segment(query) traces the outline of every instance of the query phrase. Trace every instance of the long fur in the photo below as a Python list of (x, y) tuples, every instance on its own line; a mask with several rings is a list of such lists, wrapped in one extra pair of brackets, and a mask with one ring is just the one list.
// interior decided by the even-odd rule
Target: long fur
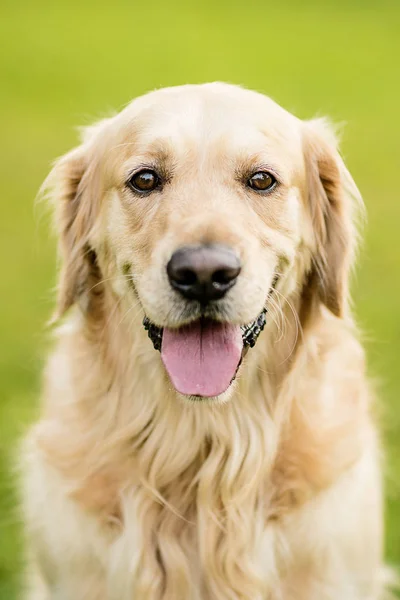
[[(30, 597), (42, 600), (86, 599), (195, 600), (381, 600), (383, 596), (381, 483), (379, 442), (371, 412), (371, 396), (365, 374), (364, 355), (349, 311), (348, 278), (354, 254), (356, 205), (360, 202), (358, 193), (333, 145), (323, 121), (303, 124), (302, 155), (306, 176), (300, 188), (305, 199), (310, 238), (291, 259), (279, 264), (280, 283), (269, 302), (269, 324), (241, 368), (230, 397), (195, 403), (179, 398), (169, 382), (159, 359), (140, 324), (144, 313), (137, 282), (117, 268), (118, 260), (100, 234), (105, 221), (99, 213), (101, 177), (95, 151), (111, 154), (117, 146), (113, 139), (118, 123), (111, 120), (92, 131), (83, 145), (58, 163), (49, 181), (57, 211), (63, 261), (57, 316), (71, 312), (55, 332), (56, 346), (45, 371), (43, 418), (33, 428), (24, 445), (24, 506), (34, 579), (28, 585)], [(250, 94), (221, 85), (221, 94)], [(227, 233), (220, 224), (211, 235), (226, 239)], [(191, 237), (196, 217), (191, 218), (183, 235)]]

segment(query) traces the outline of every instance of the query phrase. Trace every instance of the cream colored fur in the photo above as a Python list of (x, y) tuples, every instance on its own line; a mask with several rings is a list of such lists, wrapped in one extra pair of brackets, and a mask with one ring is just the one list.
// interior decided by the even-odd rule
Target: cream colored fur
[[(30, 553), (27, 599), (40, 600), (382, 600), (384, 592), (382, 561), (382, 515), (380, 454), (362, 351), (348, 307), (348, 279), (356, 241), (355, 220), (362, 201), (337, 152), (329, 125), (323, 121), (301, 122), (262, 95), (220, 83), (160, 90), (136, 100), (121, 113), (87, 130), (81, 146), (58, 161), (46, 185), (55, 207), (62, 259), (57, 319), (69, 311), (55, 332), (55, 348), (45, 371), (42, 416), (26, 438), (23, 455), (23, 502)], [(236, 381), (222, 397), (195, 403), (176, 394), (141, 324), (145, 313), (159, 326), (177, 326), (185, 321), (177, 295), (167, 284), (165, 263), (177, 247), (206, 240), (233, 246), (244, 264), (238, 282), (221, 305), (226, 320), (244, 325), (255, 319), (264, 305), (275, 273), (280, 280), (268, 303), (268, 323), (255, 348), (248, 351)], [(162, 192), (136, 199), (124, 184), (132, 168), (155, 163), (170, 173), (171, 180)], [(263, 166), (273, 169), (281, 183), (276, 192), (264, 197), (246, 189), (240, 177)]]

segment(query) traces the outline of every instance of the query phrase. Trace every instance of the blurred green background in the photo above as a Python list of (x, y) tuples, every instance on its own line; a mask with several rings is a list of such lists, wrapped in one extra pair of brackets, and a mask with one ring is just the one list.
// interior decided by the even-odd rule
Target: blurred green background
[(44, 325), (51, 311), (55, 278), (55, 245), (42, 207), (34, 207), (34, 198), (52, 160), (76, 144), (75, 126), (85, 124), (123, 106), (133, 97), (157, 87), (184, 83), (222, 80), (240, 84), (265, 92), (302, 118), (326, 114), (338, 122), (346, 122), (342, 148), (346, 161), (364, 196), (369, 215), (366, 238), (354, 287), (356, 312), (368, 350), (371, 376), (376, 380), (383, 407), (384, 435), (387, 457), (387, 556), (390, 563), (400, 563), (400, 497), (397, 475), (400, 464), (400, 365), (399, 271), (400, 261), (400, 205), (398, 188), (400, 137), (399, 101), (400, 83), (400, 2), (357, 0), (300, 1), (214, 0), (186, 2), (154, 0), (150, 3), (118, 0), (109, 3), (72, 0), (57, 2), (3, 0), (0, 9), (0, 137), (0, 183), (1, 331), (0, 362), (1, 391), (0, 414), (0, 600), (18, 599), (18, 585), (23, 557), (13, 469), (18, 439), (37, 413), (41, 367), (47, 343)]

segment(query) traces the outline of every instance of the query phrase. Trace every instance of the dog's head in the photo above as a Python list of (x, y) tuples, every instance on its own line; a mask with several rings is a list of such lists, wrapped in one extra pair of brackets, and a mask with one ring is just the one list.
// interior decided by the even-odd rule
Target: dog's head
[(50, 177), (57, 209), (63, 263), (60, 280), (58, 306), (60, 315), (76, 302), (87, 315), (92, 309), (91, 295), (95, 293), (96, 282), (109, 286), (115, 296), (140, 302), (147, 327), (175, 388), (185, 396), (218, 397), (229, 388), (239, 366), (245, 346), (254, 343), (264, 323), (264, 316), (275, 293), (287, 298), (305, 296), (313, 310), (324, 304), (337, 318), (346, 317), (348, 296), (347, 283), (353, 248), (353, 201), (359, 195), (336, 149), (333, 135), (324, 121), (302, 122), (265, 96), (223, 83), (162, 89), (135, 100), (119, 114), (85, 130), (82, 145), (58, 161)]

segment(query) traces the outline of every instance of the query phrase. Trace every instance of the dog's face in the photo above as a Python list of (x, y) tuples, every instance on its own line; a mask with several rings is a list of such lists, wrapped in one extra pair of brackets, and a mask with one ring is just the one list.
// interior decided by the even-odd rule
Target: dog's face
[(160, 340), (162, 360), (177, 391), (187, 396), (218, 397), (229, 388), (239, 366), (246, 343), (246, 331), (256, 337), (273, 293), (283, 294), (287, 298), (301, 293), (306, 282), (315, 288), (315, 295), (339, 317), (344, 313), (351, 222), (344, 186), (350, 179), (320, 124), (304, 123), (262, 95), (219, 83), (160, 90), (134, 101), (123, 112), (91, 129), (82, 146), (63, 159), (56, 169), (56, 185), (62, 202), (61, 223), (65, 264), (61, 285), (62, 311), (88, 290), (89, 255), (116, 295), (139, 300), (153, 336)]

